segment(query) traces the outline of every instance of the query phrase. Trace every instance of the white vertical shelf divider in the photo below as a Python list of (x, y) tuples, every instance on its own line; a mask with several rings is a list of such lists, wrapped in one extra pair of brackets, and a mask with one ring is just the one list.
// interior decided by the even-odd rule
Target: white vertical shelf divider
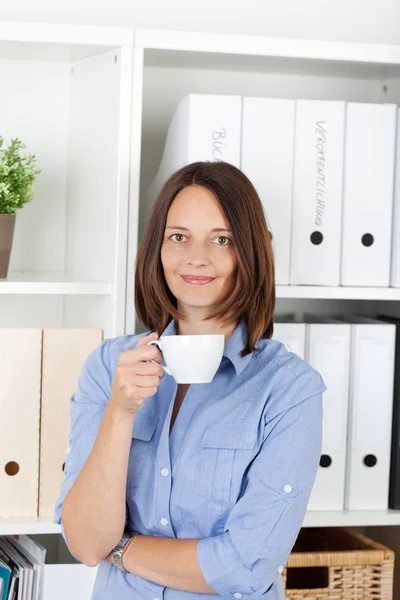
[(140, 182), (141, 152), (142, 124), (143, 82), (144, 56), (143, 48), (135, 47), (133, 56), (132, 87), (131, 143), (130, 152), (130, 184), (128, 229), (126, 285), (126, 301), (125, 332), (130, 334), (135, 332), (134, 282), (134, 277), (135, 265), (138, 242), (138, 229)]

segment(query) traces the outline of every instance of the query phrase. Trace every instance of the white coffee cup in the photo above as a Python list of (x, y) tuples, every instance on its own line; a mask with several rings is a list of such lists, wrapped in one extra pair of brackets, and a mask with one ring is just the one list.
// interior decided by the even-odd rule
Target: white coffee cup
[(167, 367), (162, 366), (166, 373), (174, 377), (177, 383), (185, 384), (202, 383), (207, 383), (211, 382), (220, 365), (224, 351), (225, 337), (221, 334), (214, 334), (210, 335), (173, 335), (162, 337), (158, 340), (153, 340), (147, 343), (150, 345), (156, 345), (162, 353)]

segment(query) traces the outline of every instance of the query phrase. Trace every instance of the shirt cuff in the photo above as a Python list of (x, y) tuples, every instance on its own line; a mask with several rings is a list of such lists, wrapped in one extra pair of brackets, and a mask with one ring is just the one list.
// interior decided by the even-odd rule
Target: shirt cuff
[(218, 536), (201, 539), (198, 543), (197, 548), (197, 557), (201, 570), (206, 581), (219, 595), (230, 600), (239, 600), (242, 598), (249, 600), (259, 598), (266, 593), (275, 581), (275, 574), (270, 573), (267, 580), (259, 581), (244, 563), (232, 542), (229, 531), (223, 534)]

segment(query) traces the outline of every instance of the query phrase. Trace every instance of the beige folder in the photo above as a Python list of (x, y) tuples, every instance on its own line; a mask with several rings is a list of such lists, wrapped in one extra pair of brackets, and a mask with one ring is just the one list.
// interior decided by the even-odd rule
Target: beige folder
[(0, 329), (0, 517), (37, 517), (38, 482), (41, 365), (42, 329)]
[(75, 392), (79, 375), (84, 361), (88, 355), (101, 341), (104, 332), (100, 329), (43, 329), (42, 383), (40, 458), (39, 511), (39, 517), (53, 517), (54, 507), (60, 492), (61, 485), (64, 477), (64, 466), (69, 437), (69, 404), (71, 395)]

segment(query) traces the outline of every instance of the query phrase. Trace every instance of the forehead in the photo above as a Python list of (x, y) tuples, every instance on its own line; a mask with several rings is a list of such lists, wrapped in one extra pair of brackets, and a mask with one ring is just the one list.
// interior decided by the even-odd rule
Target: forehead
[(210, 190), (202, 186), (197, 185), (193, 185), (180, 190), (173, 201), (169, 209), (167, 217), (167, 224), (180, 225), (184, 225), (184, 223), (176, 221), (189, 221), (193, 226), (200, 221), (217, 221), (222, 225), (228, 226), (226, 218), (215, 194)]

